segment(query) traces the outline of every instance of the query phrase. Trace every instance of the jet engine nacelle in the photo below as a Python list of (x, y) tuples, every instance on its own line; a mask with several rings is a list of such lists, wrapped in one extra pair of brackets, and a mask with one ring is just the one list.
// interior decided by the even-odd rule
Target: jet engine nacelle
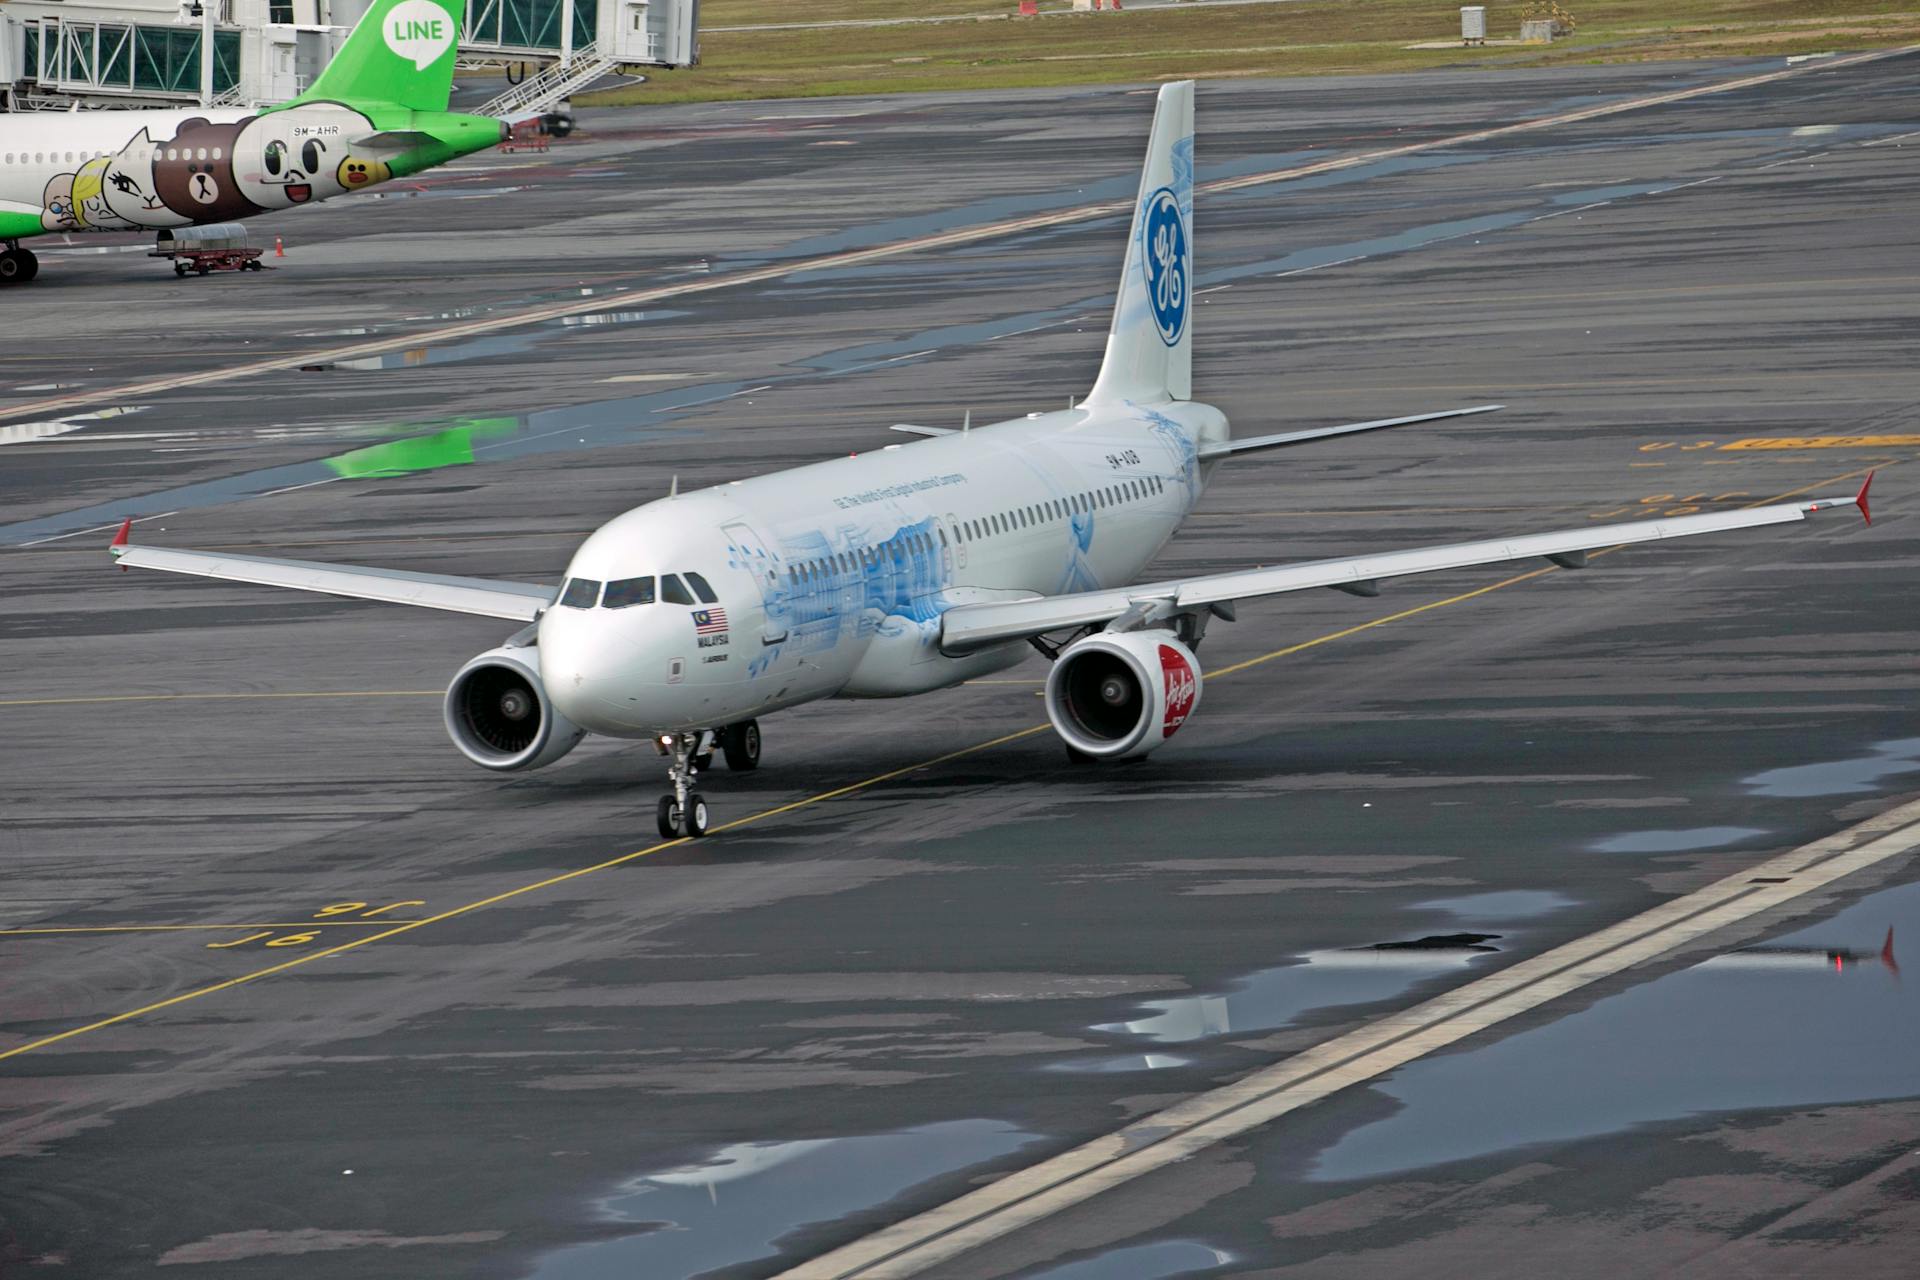
[(1192, 651), (1168, 631), (1146, 630), (1113, 634), (1097, 633), (1071, 644), (1054, 662), (1046, 685), (1046, 708), (1053, 727), (1069, 746), (1088, 756), (1110, 760), (1143, 756), (1164, 744), (1198, 707), (1202, 684), (1200, 667)]
[(555, 762), (577, 746), (586, 733), (560, 715), (546, 695), (531, 648), (501, 647), (479, 655), (461, 668), (448, 687), (443, 706), (446, 727), (457, 748), (476, 764), (497, 771), (532, 770)]

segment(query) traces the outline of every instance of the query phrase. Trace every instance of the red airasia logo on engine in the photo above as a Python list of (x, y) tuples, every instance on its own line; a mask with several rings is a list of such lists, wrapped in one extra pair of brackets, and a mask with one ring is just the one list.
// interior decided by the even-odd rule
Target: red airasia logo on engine
[(1182, 654), (1171, 646), (1163, 644), (1158, 647), (1162, 669), (1166, 709), (1163, 721), (1163, 738), (1170, 737), (1184, 722), (1193, 708), (1198, 690), (1198, 684), (1192, 666)]

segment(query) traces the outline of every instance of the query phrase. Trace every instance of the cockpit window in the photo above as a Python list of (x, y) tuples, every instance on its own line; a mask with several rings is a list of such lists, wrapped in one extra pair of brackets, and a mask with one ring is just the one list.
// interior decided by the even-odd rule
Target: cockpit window
[(604, 607), (614, 609), (655, 603), (655, 577), (647, 576), (608, 582), (603, 602)]
[(663, 575), (660, 581), (660, 598), (667, 603), (686, 605), (695, 604), (694, 598), (677, 575)]
[(703, 576), (688, 570), (684, 575), (687, 582), (692, 588), (702, 603), (713, 604), (718, 602), (717, 595)]
[(567, 581), (559, 599), (560, 604), (567, 607), (579, 609), (590, 609), (595, 605), (600, 593), (601, 585), (599, 581), (580, 578), (572, 578)]

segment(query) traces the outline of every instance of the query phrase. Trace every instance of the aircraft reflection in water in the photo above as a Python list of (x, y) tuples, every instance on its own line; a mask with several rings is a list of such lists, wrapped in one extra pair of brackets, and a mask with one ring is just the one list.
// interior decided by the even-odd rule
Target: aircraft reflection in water
[[(1431, 976), (1463, 968), (1499, 948), (1487, 945), (1499, 935), (1460, 932), (1350, 949), (1329, 949), (1302, 953), (1294, 962), (1241, 977), (1224, 994), (1188, 996), (1145, 1002), (1149, 1015), (1124, 1022), (1098, 1025), (1094, 1030), (1138, 1036), (1160, 1043), (1185, 1043), (1230, 1033), (1273, 1029), (1287, 1025), (1309, 1011), (1390, 999)], [(1184, 1059), (1156, 1060), (1148, 1054), (1148, 1066), (1176, 1065)]]
[(1742, 949), (1716, 956), (1704, 962), (1700, 968), (1758, 970), (1798, 970), (1827, 969), (1841, 974), (1851, 967), (1856, 968), (1878, 964), (1897, 977), (1900, 971), (1893, 948), (1894, 932), (1890, 926), (1881, 949), (1871, 952), (1814, 947), (1776, 947), (1762, 946)]

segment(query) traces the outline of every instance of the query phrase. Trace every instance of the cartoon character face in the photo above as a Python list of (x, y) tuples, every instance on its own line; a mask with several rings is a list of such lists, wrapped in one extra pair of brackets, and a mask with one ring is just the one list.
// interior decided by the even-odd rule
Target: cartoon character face
[(167, 227), (183, 225), (194, 219), (168, 208), (160, 196), (154, 178), (155, 145), (144, 127), (119, 153), (109, 159), (103, 173), (102, 194), (107, 206), (118, 220), (140, 227)]
[(152, 163), (153, 186), (164, 205), (186, 223), (201, 223), (237, 220), (261, 212), (261, 208), (244, 197), (235, 178), (237, 138), (247, 122), (216, 124), (198, 116), (183, 121), (170, 141), (155, 145)]
[(50, 179), (43, 192), (43, 212), (41, 216), (42, 226), (49, 231), (73, 231), (81, 228), (73, 201), (73, 174), (59, 174)]
[(391, 178), (391, 171), (387, 164), (381, 160), (350, 155), (341, 162), (337, 174), (337, 181), (344, 190), (349, 192), (364, 189)]
[[(349, 189), (345, 176), (352, 142), (373, 132), (371, 121), (360, 113), (335, 103), (317, 103), (257, 117), (246, 123), (234, 144), (237, 156), (236, 175), (243, 196), (265, 209), (287, 208), (328, 198)], [(373, 161), (368, 163), (369, 180), (355, 184), (351, 189), (372, 185)]]
[(76, 216), (83, 229), (91, 230), (112, 229), (126, 225), (112, 213), (104, 198), (104, 175), (110, 161), (110, 157), (96, 157), (82, 165), (74, 176), (72, 193)]

